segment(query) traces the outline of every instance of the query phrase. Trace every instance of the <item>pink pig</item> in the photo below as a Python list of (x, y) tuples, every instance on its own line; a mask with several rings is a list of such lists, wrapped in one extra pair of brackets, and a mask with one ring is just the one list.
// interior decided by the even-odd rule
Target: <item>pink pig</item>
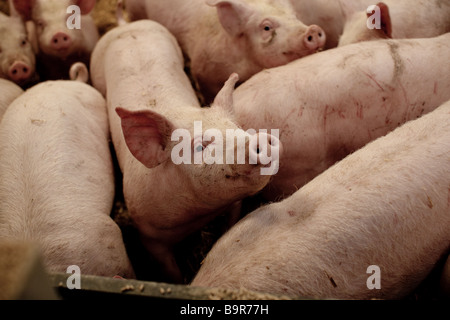
[[(417, 38), (434, 37), (450, 31), (450, 5), (449, 1), (433, 0), (428, 1), (418, 0), (388, 0), (381, 2), (370, 0), (290, 0), (300, 20), (307, 24), (318, 24), (324, 29), (327, 36), (326, 49), (333, 48), (339, 45), (343, 45), (363, 41), (389, 37), (396, 39), (407, 38)], [(375, 16), (373, 5), (377, 5), (380, 11), (381, 24), (379, 29), (369, 29), (367, 25), (373, 23)]]
[(2, 78), (10, 80), (21, 86), (26, 86), (36, 80), (35, 67), (36, 60), (34, 51), (31, 43), (24, 23), (19, 16), (13, 15), (9, 17), (0, 12), (0, 78)]
[(332, 167), (285, 200), (258, 209), (243, 219), (218, 241), (209, 253), (193, 282), (192, 286), (231, 288), (244, 288), (261, 292), (298, 297), (352, 299), (400, 299), (411, 293), (425, 278), (440, 259), (445, 257), (450, 247), (450, 101), (420, 119), (412, 121), (391, 133), (369, 144)]
[(450, 64), (442, 61), (450, 61), (450, 33), (435, 38), (403, 40), (383, 40), (359, 43), (329, 50), (295, 61), (285, 66), (266, 70), (254, 76), (235, 90), (234, 96), (236, 117), (243, 128), (263, 128), (280, 130), (280, 139), (284, 147), (284, 153), (279, 172), (264, 191), (266, 196), (271, 200), (290, 195), (336, 162), (373, 140), (386, 134), (405, 122), (416, 118), (433, 110), (450, 98)]
[[(32, 20), (36, 27), (36, 35), (39, 48), (39, 68), (38, 72), (43, 80), (54, 79), (67, 78), (70, 66), (74, 63), (80, 61), (88, 64), (90, 60), (90, 55), (99, 38), (98, 30), (92, 18), (89, 14), (94, 8), (96, 0), (10, 0), (13, 4), (16, 11), (26, 20)], [(80, 29), (68, 22), (76, 21), (68, 18), (77, 16), (75, 11), (67, 10), (74, 5), (80, 9)]]
[[(135, 275), (126, 252), (120, 229), (110, 217), (115, 192), (113, 164), (109, 147), (110, 134), (105, 100), (99, 92), (87, 84), (77, 81), (49, 81), (37, 85), (28, 90), (16, 99), (8, 108), (0, 124), (0, 222), (0, 239), (32, 241), (40, 246), (47, 270), (53, 272), (65, 272), (69, 266), (75, 265), (79, 267), (82, 274), (112, 277), (116, 275), (131, 278)], [(84, 70), (79, 70), (80, 79), (88, 72), (84, 65)], [(80, 64), (73, 67), (80, 68)]]
[[(399, 39), (414, 38), (425, 38), (434, 37), (445, 33), (450, 32), (450, 2), (437, 0), (426, 1), (414, 0), (386, 0), (377, 4), (376, 7), (364, 8), (364, 10), (353, 11), (352, 9), (348, 10), (346, 14), (347, 18), (339, 42), (339, 46), (364, 41), (376, 39), (385, 36), (389, 38)], [(367, 24), (374, 26), (377, 11), (379, 11), (380, 17), (380, 28), (369, 29)]]
[(157, 21), (164, 25), (174, 34), (190, 61), (191, 73), (198, 82), (207, 102), (211, 101), (231, 73), (235, 72), (239, 74), (241, 81), (245, 81), (251, 76), (265, 68), (273, 67), (285, 64), (293, 60), (316, 52), (324, 46), (326, 39), (324, 31), (317, 25), (307, 26), (297, 19), (295, 14), (288, 0), (197, 0), (193, 1), (175, 0), (162, 1), (158, 0), (127, 0), (126, 4), (132, 18), (137, 19), (145, 17)]
[[(123, 177), (123, 190), (126, 204), (136, 227), (146, 248), (160, 264), (169, 281), (183, 282), (182, 276), (172, 252), (173, 246), (246, 197), (258, 193), (269, 181), (270, 177), (261, 175), (261, 169), (266, 166), (261, 159), (264, 148), (261, 141), (266, 141), (272, 151), (272, 162), (276, 162), (275, 149), (279, 156), (281, 147), (277, 138), (264, 133), (252, 135), (239, 129), (234, 120), (232, 94), (238, 78), (236, 74), (232, 75), (218, 95), (210, 108), (201, 108), (190, 82), (184, 71), (184, 59), (176, 40), (165, 27), (153, 21), (143, 20), (115, 28), (102, 37), (93, 53), (91, 67), (92, 82), (107, 99), (112, 137)], [(244, 140), (246, 157), (255, 160), (252, 165), (249, 160), (239, 165), (236, 161), (207, 164), (208, 153), (221, 156), (225, 152), (235, 154), (234, 138), (226, 139), (221, 142), (210, 135), (214, 132), (227, 136), (226, 130), (236, 130), (236, 136)], [(172, 156), (178, 156), (182, 151), (174, 152), (179, 145), (180, 137), (173, 135), (181, 129), (188, 131), (187, 149), (183, 149), (183, 156), (187, 156), (187, 162), (179, 162)], [(200, 132), (196, 131), (195, 121), (201, 123)], [(200, 155), (200, 162), (191, 162), (191, 157), (196, 158)]]

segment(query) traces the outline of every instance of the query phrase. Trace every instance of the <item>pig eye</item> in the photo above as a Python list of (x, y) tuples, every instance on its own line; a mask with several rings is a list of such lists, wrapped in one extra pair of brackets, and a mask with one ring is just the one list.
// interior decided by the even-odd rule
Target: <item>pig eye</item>
[(28, 41), (25, 39), (24, 38), (21, 42), (21, 46), (23, 47), (27, 45)]
[(264, 31), (271, 31), (272, 28), (270, 27), (272, 26), (266, 25), (264, 27)]
[(45, 26), (45, 22), (42, 20), (38, 20), (36, 23), (39, 28), (44, 28)]
[(207, 141), (203, 141), (199, 140), (194, 143), (194, 147), (193, 148), (195, 153), (203, 152), (212, 142)]

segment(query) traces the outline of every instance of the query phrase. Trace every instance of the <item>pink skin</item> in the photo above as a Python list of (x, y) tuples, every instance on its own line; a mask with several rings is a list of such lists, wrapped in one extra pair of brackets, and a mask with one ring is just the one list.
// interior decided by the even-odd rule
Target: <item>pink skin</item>
[[(90, 55), (99, 38), (98, 30), (90, 14), (97, 2), (93, 0), (11, 0), (16, 11), (26, 20), (32, 20), (36, 26), (35, 31), (40, 53), (40, 63), (44, 79), (68, 78), (68, 70), (74, 62), (81, 61), (88, 65), (90, 59)], [(70, 15), (66, 12), (69, 5), (76, 5), (80, 7), (81, 15), (81, 29), (69, 29), (67, 26), (67, 21)], [(55, 73), (51, 69), (58, 69)]]
[(373, 140), (388, 133), (406, 121), (411, 120), (431, 111), (450, 98), (450, 64), (441, 62), (450, 59), (450, 33), (436, 38), (407, 40), (384, 40), (360, 43), (325, 51), (294, 62), (288, 65), (264, 71), (256, 75), (236, 89), (234, 96), (236, 116), (243, 128), (255, 128), (280, 129), (280, 138), (285, 150), (279, 172), (264, 191), (267, 198), (271, 200), (288, 196), (338, 161)]
[[(368, 30), (366, 23), (368, 18), (366, 11), (369, 6), (378, 4), (372, 0), (290, 0), (297, 14), (298, 18), (306, 24), (318, 24), (324, 29), (327, 36), (326, 49), (357, 42), (378, 39), (380, 38), (379, 30)], [(450, 3), (438, 0), (425, 1), (419, 0), (387, 0), (382, 2), (389, 8), (392, 24), (392, 39), (435, 37), (450, 31)]]
[(324, 47), (326, 39), (325, 32), (318, 26), (307, 26), (297, 19), (289, 1), (279, 1), (265, 0), (261, 1), (247, 0), (197, 0), (193, 1), (173, 0), (168, 1), (150, 0), (141, 1), (135, 0), (127, 0), (126, 4), (132, 18), (139, 19), (144, 17), (143, 12), (147, 13), (146, 17), (161, 23), (173, 33), (191, 62), (191, 73), (198, 82), (207, 102), (211, 102), (230, 74), (234, 72), (238, 73), (242, 82), (263, 69), (283, 65), (291, 61), (314, 53)]
[[(208, 254), (191, 286), (232, 288), (237, 289), (244, 288), (255, 291), (295, 297), (353, 299), (400, 299), (411, 293), (426, 277), (438, 261), (447, 254), (450, 244), (450, 207), (447, 196), (450, 185), (450, 101), (421, 119), (409, 122), (402, 127), (357, 151), (322, 174), (284, 201), (260, 208), (244, 218), (219, 240)], [(368, 267), (374, 265), (380, 268), (381, 289), (368, 290), (367, 283), (373, 272), (367, 273)]]
[(15, 99), (23, 93), (23, 91), (19, 86), (12, 82), (8, 80), (2, 79), (0, 79), (0, 120), (1, 120), (6, 110), (9, 106), (14, 100)]
[[(194, 121), (202, 121), (203, 133), (212, 128), (220, 130), (225, 140), (225, 129), (238, 129), (234, 119), (232, 93), (239, 76), (232, 74), (210, 108), (201, 108), (190, 82), (185, 73), (182, 53), (174, 37), (161, 25), (148, 19), (121, 26), (110, 31), (101, 39), (93, 53), (91, 65), (91, 76), (94, 86), (106, 96), (113, 142), (123, 176), (123, 190), (127, 207), (144, 245), (150, 253), (159, 263), (168, 281), (184, 282), (172, 251), (173, 246), (192, 233), (199, 230), (218, 215), (226, 212), (232, 207), (238, 207), (241, 200), (260, 191), (269, 181), (270, 177), (260, 175), (261, 164), (224, 165), (190, 164), (175, 165), (171, 158), (172, 149), (180, 142), (170, 140), (174, 130), (183, 128), (189, 131), (192, 139), (189, 143), (192, 155), (215, 147), (214, 143), (203, 142), (194, 135)], [(272, 136), (265, 136), (267, 140), (276, 142)], [(250, 140), (256, 136), (243, 135)], [(248, 146), (245, 153), (248, 159), (249, 153)], [(252, 149), (258, 148), (257, 143)]]
[(0, 78), (8, 79), (21, 86), (23, 86), (31, 82), (35, 76), (35, 54), (28, 37), (24, 23), (19, 17), (15, 16), (9, 17), (0, 12)]
[(75, 81), (59, 81), (42, 83), (29, 89), (14, 101), (7, 110), (0, 125), (0, 200), (2, 204), (0, 211), (0, 240), (9, 240), (30, 241), (39, 245), (48, 271), (65, 273), (68, 267), (72, 265), (79, 266), (83, 275), (113, 276), (118, 275), (128, 278), (134, 278), (134, 273), (126, 253), (120, 229), (110, 217), (115, 191), (113, 166), (109, 146), (110, 135), (105, 101), (100, 93), (87, 84)]

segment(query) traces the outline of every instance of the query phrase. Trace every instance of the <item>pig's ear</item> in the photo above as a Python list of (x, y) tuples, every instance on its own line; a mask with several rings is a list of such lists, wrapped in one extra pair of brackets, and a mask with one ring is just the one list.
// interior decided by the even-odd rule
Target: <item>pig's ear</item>
[(28, 41), (31, 43), (32, 47), (34, 53), (37, 54), (39, 53), (39, 46), (36, 32), (36, 28), (35, 24), (32, 20), (25, 22), (25, 26), (27, 34)]
[(234, 114), (234, 108), (233, 95), (236, 83), (239, 81), (239, 77), (237, 73), (233, 73), (225, 83), (223, 87), (217, 95), (212, 105), (214, 107), (220, 107), (230, 113), (230, 114)]
[(392, 38), (392, 26), (389, 8), (385, 3), (381, 2), (376, 5), (380, 8), (381, 22), (381, 29), (387, 38)]
[(31, 20), (32, 18), (32, 11), (35, 4), (35, 0), (11, 0), (9, 1), (11, 14), (14, 16), (20, 16), (25, 21)]
[(246, 22), (251, 14), (251, 11), (248, 7), (243, 1), (237, 0), (206, 0), (206, 3), (211, 6), (216, 6), (219, 20), (224, 29), (232, 36), (238, 36), (244, 32)]
[(170, 152), (166, 148), (169, 142), (174, 126), (164, 117), (157, 113), (147, 110), (133, 112), (122, 108), (116, 108), (116, 111), (122, 121), (122, 128), (125, 140), (130, 151), (136, 159), (149, 168), (153, 168), (166, 161), (170, 156)]
[(80, 9), (82, 15), (84, 15), (88, 14), (92, 11), (95, 6), (96, 2), (96, 0), (73, 0), (74, 5), (77, 5)]

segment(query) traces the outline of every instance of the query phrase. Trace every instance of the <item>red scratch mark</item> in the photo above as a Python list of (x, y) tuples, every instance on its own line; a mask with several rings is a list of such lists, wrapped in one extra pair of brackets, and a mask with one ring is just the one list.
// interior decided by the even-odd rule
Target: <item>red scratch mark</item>
[(367, 73), (363, 71), (364, 74), (370, 79), (383, 91), (384, 91), (384, 89), (376, 80), (374, 76)]
[(357, 107), (357, 114), (356, 114), (358, 118), (362, 120), (363, 118), (364, 120), (363, 108), (364, 107), (358, 104)]
[(328, 112), (329, 107), (327, 104), (325, 107), (324, 118), (323, 126), (324, 124), (324, 128), (325, 130), (327, 126), (327, 122)]
[(431, 198), (428, 196), (427, 197), (427, 204), (430, 209), (431, 209), (435, 206), (434, 205)]
[(295, 212), (291, 210), (289, 212), (288, 210), (288, 215), (292, 217), (295, 216)]

